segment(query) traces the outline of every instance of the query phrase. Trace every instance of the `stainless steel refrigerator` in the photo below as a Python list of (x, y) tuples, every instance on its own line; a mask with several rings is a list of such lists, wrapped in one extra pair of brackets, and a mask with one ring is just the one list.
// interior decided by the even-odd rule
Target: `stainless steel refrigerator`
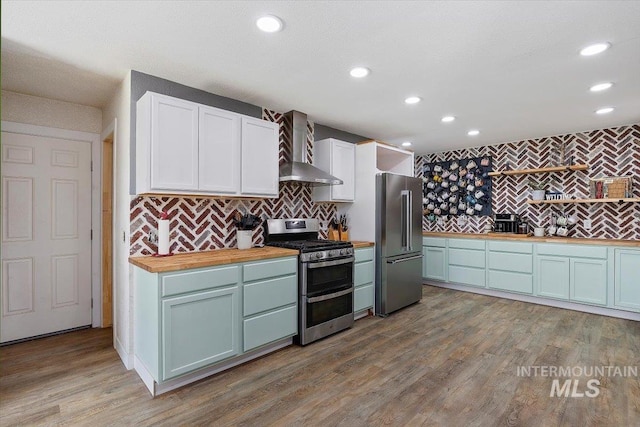
[(381, 173), (376, 176), (376, 314), (383, 316), (421, 300), (422, 294), (422, 179), (387, 173)]

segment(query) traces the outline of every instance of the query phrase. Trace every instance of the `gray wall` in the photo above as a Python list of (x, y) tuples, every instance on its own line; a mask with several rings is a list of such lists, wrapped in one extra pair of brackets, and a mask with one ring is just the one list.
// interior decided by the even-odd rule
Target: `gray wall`
[(333, 138), (348, 142), (355, 143), (353, 144), (366, 140), (374, 139), (354, 134), (344, 131), (319, 124), (315, 122), (314, 129), (314, 140), (320, 140), (328, 138)]
[[(132, 70), (131, 75), (131, 102), (130, 117), (131, 121), (130, 142), (130, 195), (136, 195), (135, 185), (136, 161), (136, 103), (146, 92), (150, 91), (234, 112), (253, 117), (262, 117), (262, 108), (257, 106), (190, 87), (164, 79)], [(331, 137), (354, 143), (364, 140), (370, 139), (319, 124), (315, 124), (315, 139), (319, 140)]]

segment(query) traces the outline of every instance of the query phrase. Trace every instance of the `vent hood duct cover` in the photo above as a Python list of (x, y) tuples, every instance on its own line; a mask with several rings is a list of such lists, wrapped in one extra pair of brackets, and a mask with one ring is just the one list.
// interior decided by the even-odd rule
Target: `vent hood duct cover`
[(306, 114), (296, 111), (291, 111), (285, 114), (285, 126), (291, 122), (291, 129), (286, 129), (291, 136), (292, 144), (292, 161), (284, 164), (280, 167), (279, 176), (280, 182), (294, 182), (309, 183), (315, 185), (338, 185), (343, 184), (343, 181), (321, 170), (306, 162), (306, 140), (307, 118)]

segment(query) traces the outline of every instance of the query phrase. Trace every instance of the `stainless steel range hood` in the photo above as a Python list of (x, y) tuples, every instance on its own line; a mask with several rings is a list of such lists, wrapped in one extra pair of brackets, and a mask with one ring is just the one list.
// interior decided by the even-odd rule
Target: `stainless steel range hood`
[(321, 170), (306, 162), (306, 143), (307, 115), (297, 111), (291, 111), (285, 114), (285, 125), (291, 124), (291, 129), (288, 129), (292, 142), (292, 161), (284, 164), (280, 167), (279, 174), (279, 181), (284, 182), (291, 181), (295, 182), (308, 183), (315, 185), (338, 185), (343, 184), (343, 181)]

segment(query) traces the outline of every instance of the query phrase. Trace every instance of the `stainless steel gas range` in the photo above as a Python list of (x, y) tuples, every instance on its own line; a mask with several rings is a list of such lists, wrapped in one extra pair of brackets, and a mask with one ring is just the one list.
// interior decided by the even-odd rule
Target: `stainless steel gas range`
[(319, 223), (317, 219), (298, 218), (294, 219), (275, 219), (267, 220), (265, 239), (267, 245), (299, 250), (298, 280), (299, 288), (298, 311), (298, 335), (295, 340), (298, 344), (305, 345), (334, 333), (351, 327), (354, 323), (353, 302), (354, 285), (353, 281), (354, 259), (353, 245), (349, 242), (325, 240), (318, 239)]

